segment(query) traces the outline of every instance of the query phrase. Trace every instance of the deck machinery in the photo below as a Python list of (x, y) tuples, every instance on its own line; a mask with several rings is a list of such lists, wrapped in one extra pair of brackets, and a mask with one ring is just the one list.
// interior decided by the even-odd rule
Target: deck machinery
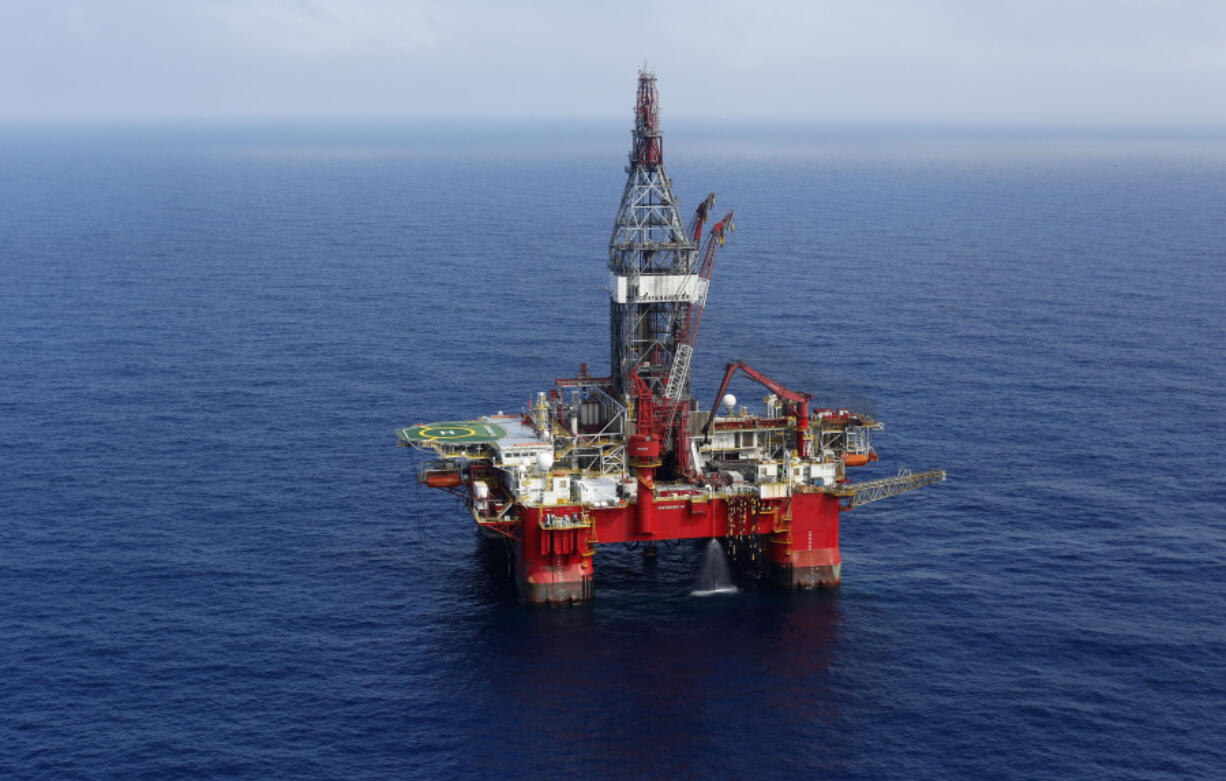
[[(399, 443), (428, 453), (417, 469), (419, 482), (460, 496), (482, 531), (514, 541), (519, 592), (527, 601), (549, 603), (585, 602), (594, 596), (594, 551), (601, 543), (645, 543), (688, 538), (720, 538), (753, 542), (781, 586), (791, 588), (833, 587), (840, 583), (839, 518), (841, 511), (945, 479), (943, 469), (856, 483), (845, 471), (878, 459), (870, 438), (883, 425), (867, 415), (848, 410), (815, 407), (810, 394), (793, 391), (741, 361), (730, 363), (712, 405), (704, 410), (690, 392), (690, 367), (717, 253), (734, 224), (732, 211), (708, 227), (714, 194), (702, 200), (689, 223), (683, 225), (663, 162), (656, 77), (640, 70), (628, 177), (609, 245), (611, 368), (609, 376), (593, 376), (583, 363), (577, 376), (559, 379), (518, 414), (492, 414), (473, 420), (420, 424), (398, 430)], [(739, 371), (767, 388), (763, 412), (752, 414), (724, 391)]]

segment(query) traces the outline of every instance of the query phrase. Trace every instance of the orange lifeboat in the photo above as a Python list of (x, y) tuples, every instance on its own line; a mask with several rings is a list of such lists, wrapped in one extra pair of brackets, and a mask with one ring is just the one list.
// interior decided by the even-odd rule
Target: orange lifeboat
[(855, 466), (862, 466), (866, 464), (870, 461), (875, 461), (877, 458), (874, 452), (869, 454), (845, 454), (841, 457), (845, 465), (850, 467)]
[(431, 471), (426, 473), (424, 482), (428, 487), (441, 488), (455, 487), (461, 485), (462, 481), (460, 471)]

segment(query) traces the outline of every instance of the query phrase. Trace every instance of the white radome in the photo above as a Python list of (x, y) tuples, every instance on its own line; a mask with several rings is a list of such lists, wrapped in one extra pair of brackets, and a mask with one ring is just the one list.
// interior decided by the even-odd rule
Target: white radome
[(724, 395), (721, 400), (722, 405), (726, 407), (729, 415), (732, 415), (737, 401), (735, 396), (729, 393)]
[(537, 457), (537, 464), (542, 471), (546, 471), (550, 470), (554, 462), (554, 454), (550, 451), (541, 451)]

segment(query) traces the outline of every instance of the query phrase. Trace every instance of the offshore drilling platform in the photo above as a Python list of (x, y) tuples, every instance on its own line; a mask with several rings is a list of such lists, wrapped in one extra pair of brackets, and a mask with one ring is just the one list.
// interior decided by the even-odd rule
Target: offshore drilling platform
[[(583, 363), (576, 377), (558, 379), (519, 415), (489, 415), (473, 420), (421, 424), (397, 430), (399, 443), (430, 454), (417, 470), (419, 482), (460, 496), (483, 533), (513, 540), (519, 594), (530, 603), (586, 602), (594, 596), (594, 554), (599, 543), (643, 543), (650, 549), (661, 540), (716, 538), (743, 542), (760, 551), (778, 585), (795, 589), (834, 587), (840, 583), (839, 518), (843, 511), (946, 479), (941, 469), (861, 482), (850, 480), (846, 470), (878, 460), (870, 435), (884, 426), (866, 414), (814, 406), (812, 394), (791, 390), (739, 360), (729, 364), (710, 409), (702, 409), (691, 393), (690, 369), (717, 253), (733, 227), (731, 211), (708, 227), (714, 194), (702, 201), (688, 224), (683, 224), (663, 162), (655, 75), (640, 70), (627, 181), (609, 245), (611, 373), (594, 377)], [(767, 388), (762, 413), (751, 413), (725, 391), (738, 371)]]

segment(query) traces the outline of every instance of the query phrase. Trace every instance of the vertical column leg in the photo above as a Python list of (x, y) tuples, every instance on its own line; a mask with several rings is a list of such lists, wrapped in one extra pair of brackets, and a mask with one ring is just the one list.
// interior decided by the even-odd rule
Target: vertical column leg
[(833, 588), (841, 583), (841, 557), (839, 549), (839, 510), (837, 497), (818, 493), (794, 494), (791, 500), (791, 519), (788, 530), (773, 535), (771, 542), (772, 569), (775, 582), (785, 589)]
[[(587, 556), (589, 528), (548, 530), (541, 525), (542, 508), (522, 507), (521, 532), (517, 553), (517, 581), (521, 597), (527, 602), (559, 604), (588, 602), (594, 597), (594, 569), (591, 556)], [(551, 508), (551, 511), (565, 513), (566, 508)], [(569, 511), (577, 514), (581, 508), (576, 507)]]
[(654, 534), (655, 528), (654, 472), (654, 467), (639, 467), (635, 469), (638, 482), (637, 499), (635, 508), (638, 534), (646, 535)]

